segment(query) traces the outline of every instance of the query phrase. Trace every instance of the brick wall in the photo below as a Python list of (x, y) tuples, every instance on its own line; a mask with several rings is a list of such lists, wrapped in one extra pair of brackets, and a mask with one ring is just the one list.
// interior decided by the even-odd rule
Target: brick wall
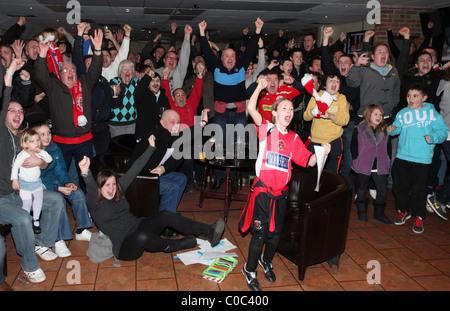
[(423, 39), (422, 27), (421, 24), (420, 13), (429, 12), (433, 11), (433, 10), (422, 8), (381, 8), (381, 24), (375, 26), (375, 35), (374, 42), (387, 42), (387, 38), (386, 29), (387, 25), (391, 25), (394, 36), (397, 37), (400, 29), (407, 26), (410, 30), (411, 35), (411, 39), (416, 40), (416, 43), (420, 43)]

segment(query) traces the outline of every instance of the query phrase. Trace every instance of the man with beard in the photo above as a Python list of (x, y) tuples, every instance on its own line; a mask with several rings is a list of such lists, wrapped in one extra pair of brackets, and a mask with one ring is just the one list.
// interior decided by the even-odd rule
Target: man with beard
[(142, 140), (146, 140), (150, 135), (150, 133), (156, 129), (163, 111), (170, 109), (168, 98), (164, 89), (161, 89), (161, 77), (156, 73), (151, 70), (148, 74), (144, 74), (140, 81), (137, 84), (134, 96), (137, 109), (139, 112), (136, 124), (135, 138), (138, 143)]

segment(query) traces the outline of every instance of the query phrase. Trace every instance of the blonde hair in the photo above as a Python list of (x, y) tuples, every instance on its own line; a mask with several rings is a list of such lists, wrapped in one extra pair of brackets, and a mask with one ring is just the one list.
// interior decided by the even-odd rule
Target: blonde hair
[[(24, 129), (20, 134), (20, 145), (23, 150), (28, 150), (26, 143), (30, 141), (30, 140), (33, 136), (37, 136), (39, 140), (40, 141), (39, 135), (38, 134), (35, 130), (31, 129)], [(42, 146), (41, 141), (39, 147), (41, 150), (42, 148)]]
[[(278, 99), (273, 103), (271, 111), (277, 111), (279, 104), (284, 101), (287, 101), (293, 104), (292, 101), (286, 98), (283, 97)], [(273, 124), (276, 124), (276, 117), (272, 114), (271, 120)]]
[[(384, 117), (384, 111), (381, 106), (374, 104), (369, 104), (364, 111), (363, 116), (364, 119), (369, 126), (370, 127), (372, 128), (370, 121), (370, 117), (374, 110), (378, 109), (382, 114)], [(384, 119), (385, 118), (383, 118), (378, 126), (375, 128), (377, 132), (380, 132), (386, 134), (387, 132), (387, 125)]]

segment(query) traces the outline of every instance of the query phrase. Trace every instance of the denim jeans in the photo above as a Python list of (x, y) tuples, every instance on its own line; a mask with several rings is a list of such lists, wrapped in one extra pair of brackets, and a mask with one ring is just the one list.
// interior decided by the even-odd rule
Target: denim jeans
[[(59, 192), (55, 192), (68, 200), (71, 205), (76, 224), (76, 228), (79, 229), (89, 228), (92, 227), (92, 223), (90, 219), (86, 202), (86, 198), (82, 190), (79, 187), (76, 191), (72, 191), (70, 195), (64, 195)], [(69, 240), (73, 239), (72, 230), (69, 220), (67, 212), (67, 207), (66, 200), (64, 200), (64, 206), (61, 213), (57, 238), (57, 241), (62, 240)]]
[[(245, 127), (247, 124), (247, 118), (245, 112), (239, 113), (234, 111), (230, 111), (226, 110), (224, 113), (220, 113), (216, 112), (214, 119), (215, 123), (221, 127), (223, 135), (222, 140), (224, 146), (226, 146), (227, 138), (226, 125), (229, 124), (234, 125), (241, 124)], [(220, 180), (226, 178), (226, 173), (224, 169), (216, 169), (215, 171), (216, 179)], [(216, 142), (221, 139), (219, 136), (216, 140)]]
[(50, 191), (44, 190), (42, 211), (40, 221), (42, 233), (34, 235), (32, 227), (32, 219), (29, 213), (22, 209), (22, 201), (19, 195), (15, 192), (0, 197), (0, 223), (5, 224), (12, 224), (11, 230), (17, 252), (21, 257), (21, 265), (24, 271), (31, 272), (36, 270), (40, 267), (35, 252), (35, 245), (50, 247), (54, 246), (56, 240), (61, 210), (64, 204), (62, 196), (57, 195), (54, 191)]
[(78, 177), (81, 189), (86, 193), (85, 189), (85, 185), (83, 179), (80, 174), (78, 164), (83, 158), (85, 156), (89, 157), (92, 162), (94, 149), (92, 140), (87, 141), (79, 144), (70, 144), (56, 143), (60, 148), (63, 155), (66, 166), (67, 171), (69, 172), (70, 166), (73, 158)]
[(3, 284), (5, 280), (5, 275), (3, 274), (5, 255), (6, 257), (6, 245), (4, 236), (0, 235), (0, 285), (2, 285)]
[(159, 211), (167, 210), (175, 214), (187, 183), (187, 178), (184, 174), (177, 172), (171, 172), (160, 176), (159, 181), (159, 193), (162, 197), (160, 202)]

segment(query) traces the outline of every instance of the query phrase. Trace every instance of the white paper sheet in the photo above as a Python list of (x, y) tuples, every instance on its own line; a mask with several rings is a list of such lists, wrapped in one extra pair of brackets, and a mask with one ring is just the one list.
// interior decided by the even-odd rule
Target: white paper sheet
[(327, 154), (325, 153), (325, 149), (321, 146), (314, 146), (316, 158), (317, 158), (317, 170), (318, 168), (317, 181), (315, 191), (318, 192), (319, 190), (320, 182), (320, 178), (327, 158)]
[(216, 258), (231, 257), (239, 257), (235, 252), (228, 253), (226, 252), (232, 249), (237, 248), (225, 238), (215, 247), (211, 247), (210, 243), (206, 240), (200, 239), (197, 238), (197, 242), (200, 248), (200, 249), (177, 254), (174, 258), (179, 258), (185, 265), (189, 265), (197, 263), (203, 264), (209, 266)]

